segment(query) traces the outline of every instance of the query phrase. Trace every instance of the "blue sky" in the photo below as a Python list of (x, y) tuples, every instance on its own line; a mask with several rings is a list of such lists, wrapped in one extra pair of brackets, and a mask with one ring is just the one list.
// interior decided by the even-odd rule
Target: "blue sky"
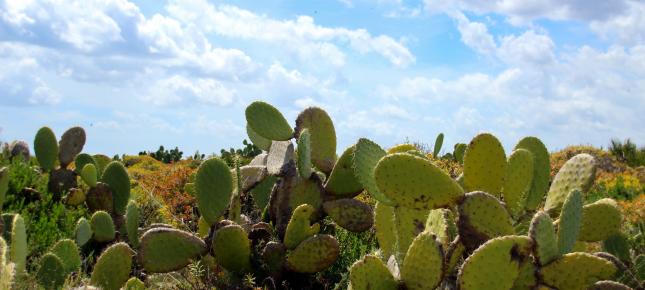
[(509, 150), (523, 135), (539, 136), (552, 151), (573, 143), (606, 146), (611, 138), (630, 138), (640, 144), (645, 143), (645, 2), (624, 0), (591, 1), (449, 0), (405, 1), (401, 0), (245, 1), (173, 0), (165, 1), (93, 0), (54, 1), (0, 0), (0, 141), (22, 139), (31, 143), (38, 128), (48, 124), (59, 136), (66, 128), (81, 124), (88, 132), (87, 152), (113, 154), (178, 146), (188, 154), (219, 152), (219, 148), (238, 147), (245, 136), (244, 107), (258, 98), (276, 105), (290, 121), (306, 106), (321, 106), (334, 118), (340, 150), (365, 136), (387, 147), (408, 140), (432, 143), (439, 132), (446, 133), (445, 143), (468, 142), (478, 131), (494, 132)]

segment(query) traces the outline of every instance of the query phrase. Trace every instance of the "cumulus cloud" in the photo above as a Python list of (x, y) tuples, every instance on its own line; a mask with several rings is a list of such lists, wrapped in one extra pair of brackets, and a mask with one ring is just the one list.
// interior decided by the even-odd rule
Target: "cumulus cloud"
[(229, 105), (233, 103), (236, 93), (234, 89), (228, 88), (218, 81), (214, 79), (208, 79), (200, 78), (193, 80), (187, 78), (179, 75), (175, 75), (168, 78), (158, 80), (147, 95), (142, 96), (144, 100), (156, 105), (175, 105), (179, 103), (188, 104), (200, 103), (221, 106)]

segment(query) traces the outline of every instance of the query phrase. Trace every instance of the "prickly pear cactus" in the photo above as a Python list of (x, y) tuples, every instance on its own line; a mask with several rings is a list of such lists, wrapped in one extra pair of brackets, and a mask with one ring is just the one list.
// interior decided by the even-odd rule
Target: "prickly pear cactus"
[(360, 138), (355, 146), (353, 160), (353, 165), (354, 173), (357, 179), (374, 199), (385, 205), (392, 206), (396, 204), (388, 198), (378, 189), (374, 175), (374, 170), (379, 160), (386, 155), (386, 151), (382, 149), (379, 145), (365, 138)]
[(595, 283), (590, 287), (586, 289), (590, 290), (632, 290), (632, 288), (620, 283), (612, 281), (599, 281)]
[(531, 187), (534, 171), (534, 163), (532, 154), (528, 150), (522, 149), (517, 149), (512, 152), (508, 159), (508, 164), (506, 170), (502, 192), (502, 196), (508, 210), (513, 216), (517, 216), (523, 210), (526, 200), (526, 196)]
[(254, 132), (267, 139), (279, 141), (283, 141), (291, 139), (293, 137), (294, 131), (279, 110), (265, 102), (259, 101), (255, 101), (248, 106), (245, 112), (247, 123)]
[(103, 172), (102, 178), (102, 182), (106, 183), (109, 187), (111, 189), (113, 201), (113, 209), (116, 214), (121, 215), (125, 214), (125, 212), (130, 196), (130, 181), (128, 173), (123, 164), (117, 161), (113, 161), (107, 165)]
[(287, 260), (286, 267), (292, 271), (300, 273), (315, 273), (324, 270), (333, 264), (336, 260), (340, 252), (340, 248), (337, 240), (333, 236), (321, 234), (309, 238), (301, 243), (298, 247), (287, 255)]
[(569, 290), (583, 290), (592, 285), (598, 281), (610, 279), (616, 273), (617, 269), (615, 265), (609, 261), (587, 253), (581, 253), (577, 252), (563, 255), (563, 256), (549, 264), (541, 268), (540, 273), (541, 278), (544, 284), (558, 289)]
[(310, 134), (308, 129), (304, 129), (299, 135), (297, 142), (298, 148), (297, 155), (297, 160), (298, 172), (302, 178), (309, 178), (313, 172), (311, 160), (311, 149)]
[(225, 162), (218, 158), (212, 158), (203, 162), (197, 170), (195, 183), (198, 207), (202, 216), (211, 225), (215, 224), (226, 209), (231, 199), (233, 188), (232, 178), (230, 170)]
[(374, 211), (374, 220), (375, 234), (382, 254), (386, 259), (395, 254), (396, 248), (396, 241), (397, 229), (395, 224), (394, 209), (393, 207), (377, 202)]
[(318, 224), (310, 225), (311, 217), (315, 210), (310, 204), (302, 204), (295, 209), (292, 215), (284, 236), (284, 243), (287, 249), (293, 250), (304, 240), (318, 233), (320, 229), (320, 225)]
[(464, 157), (464, 188), (467, 192), (474, 191), (483, 191), (491, 194), (497, 196), (501, 193), (507, 164), (505, 153), (501, 144), (497, 138), (491, 134), (487, 133), (482, 133), (473, 138), (469, 144)]
[(407, 252), (401, 268), (401, 278), (405, 284), (407, 289), (413, 290), (420, 289), (434, 289), (440, 284), (443, 274), (443, 267), (444, 255), (440, 243), (436, 240), (434, 235), (429, 232), (423, 232), (415, 238)]
[(90, 221), (91, 227), (93, 234), (93, 239), (99, 242), (108, 242), (114, 240), (115, 236), (115, 227), (112, 219), (108, 213), (104, 211), (96, 211), (92, 216)]
[(81, 266), (81, 258), (78, 247), (73, 240), (69, 239), (59, 240), (51, 249), (50, 252), (57, 256), (62, 262), (65, 275), (71, 274), (73, 272), (78, 272)]
[(58, 158), (60, 162), (61, 168), (67, 168), (67, 165), (74, 161), (75, 157), (81, 152), (86, 141), (86, 135), (84, 129), (80, 127), (73, 127), (64, 132), (58, 144), (59, 151), (58, 152)]
[(401, 153), (405, 153), (411, 151), (416, 151), (417, 149), (417, 147), (412, 144), (399, 144), (392, 147), (387, 150), (387, 154)]
[(558, 226), (558, 247), (562, 255), (572, 251), (579, 235), (582, 219), (582, 197), (580, 191), (574, 190), (569, 194), (564, 202), (560, 215)]
[(323, 205), (324, 210), (327, 214), (335, 223), (343, 228), (353, 232), (362, 232), (371, 228), (374, 222), (374, 217), (372, 209), (370, 206), (357, 200), (345, 198), (347, 199), (341, 199), (325, 202)]
[(132, 259), (134, 252), (126, 243), (116, 243), (105, 249), (98, 259), (91, 274), (91, 284), (106, 290), (118, 290), (124, 285), (129, 278), (132, 265)]
[(525, 149), (532, 153), (534, 163), (533, 170), (533, 176), (530, 189), (526, 197), (525, 206), (527, 210), (534, 210), (538, 208), (542, 201), (548, 189), (550, 180), (550, 157), (547, 149), (540, 139), (533, 137), (525, 137), (518, 142), (514, 149)]
[(137, 248), (139, 244), (138, 228), (139, 222), (139, 209), (134, 201), (130, 201), (127, 206), (125, 218), (125, 227), (127, 236), (129, 242), (132, 247)]
[(34, 144), (34, 150), (38, 161), (41, 167), (47, 171), (50, 171), (55, 169), (58, 153), (58, 145), (56, 137), (53, 131), (48, 127), (42, 127), (37, 133), (35, 137)]
[(259, 148), (265, 151), (269, 151), (269, 149), (271, 145), (271, 140), (267, 139), (268, 138), (263, 137), (256, 132), (247, 124), (246, 128), (247, 132), (247, 134), (252, 143)]
[(145, 284), (140, 280), (138, 278), (132, 277), (126, 283), (123, 288), (123, 290), (145, 290)]
[(83, 180), (88, 186), (92, 187), (96, 186), (98, 179), (97, 177), (98, 175), (96, 167), (93, 163), (89, 163), (84, 165), (80, 173), (80, 175)]
[(295, 133), (298, 138), (303, 130), (307, 128), (311, 136), (311, 160), (315, 167), (327, 174), (331, 172), (336, 160), (336, 135), (334, 126), (332, 121), (328, 114), (323, 109), (316, 107), (309, 107), (300, 113), (296, 120), (296, 124)]
[(554, 178), (548, 193), (547, 196), (544, 210), (557, 214), (569, 193), (573, 190), (578, 190), (582, 193), (586, 193), (591, 186), (595, 177), (596, 167), (594, 157), (586, 153), (582, 153), (575, 156), (570, 159), (563, 165)]
[(207, 249), (206, 245), (202, 239), (187, 232), (170, 228), (154, 228), (149, 230), (142, 235), (137, 256), (140, 265), (149, 273), (164, 273), (182, 269), (192, 261), (207, 253)]
[(354, 146), (349, 146), (343, 153), (334, 167), (325, 185), (326, 192), (338, 198), (351, 198), (359, 194), (363, 189), (362, 185), (355, 176), (352, 167), (353, 163), (352, 160), (354, 153)]
[(26, 231), (24, 220), (19, 214), (14, 214), (13, 220), (11, 224), (10, 255), (10, 260), (14, 265), (14, 269), (16, 274), (23, 274), (26, 270), (26, 264), (28, 252), (27, 236)]
[(622, 221), (622, 215), (617, 204), (613, 199), (606, 198), (584, 206), (582, 210), (582, 226), (578, 238), (579, 241), (594, 242), (601, 241), (606, 239), (619, 231)]
[(496, 237), (510, 235), (514, 233), (511, 217), (506, 209), (498, 199), (491, 195), (480, 191), (467, 193), (459, 204), (459, 219), (458, 224), (459, 234), (465, 246), (470, 249), (475, 249), (481, 244), (488, 240)]
[(350, 285), (352, 290), (394, 290), (398, 289), (398, 283), (388, 269), (384, 262), (377, 257), (369, 255), (366, 255), (360, 260), (356, 262), (350, 267), (349, 272)]
[(67, 274), (64, 268), (63, 263), (60, 258), (50, 252), (41, 257), (39, 271), (36, 274), (39, 285), (48, 290), (54, 290), (58, 289), (62, 287), (65, 281)]
[(218, 264), (227, 270), (236, 273), (244, 273), (251, 270), (250, 260), (251, 252), (251, 246), (247, 234), (241, 226), (235, 224), (231, 224), (218, 229), (213, 239), (212, 250)]
[(78, 246), (81, 247), (87, 243), (92, 237), (93, 233), (92, 232), (91, 226), (87, 219), (81, 217), (77, 222), (75, 229), (75, 241)]
[(531, 222), (529, 230), (529, 237), (533, 240), (535, 247), (534, 255), (541, 266), (549, 263), (560, 255), (555, 229), (553, 225), (553, 221), (546, 212), (541, 211), (535, 214)]
[(433, 155), (435, 158), (439, 158), (439, 156), (443, 143), (444, 138), (444, 134), (442, 133), (440, 133), (436, 138), (434, 145), (433, 154)]

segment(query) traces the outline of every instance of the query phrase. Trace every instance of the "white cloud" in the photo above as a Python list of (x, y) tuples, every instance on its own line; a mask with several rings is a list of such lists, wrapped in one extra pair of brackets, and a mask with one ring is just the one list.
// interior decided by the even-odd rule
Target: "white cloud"
[(503, 37), (497, 53), (498, 57), (505, 62), (512, 65), (547, 65), (553, 63), (555, 59), (554, 51), (555, 45), (551, 38), (546, 35), (536, 33), (532, 30), (528, 30), (519, 36), (512, 35)]
[(171, 105), (179, 103), (190, 104), (196, 102), (220, 106), (224, 106), (232, 104), (236, 94), (235, 90), (226, 87), (221, 83), (213, 79), (209, 79), (199, 78), (195, 80), (191, 80), (185, 77), (179, 75), (175, 75), (158, 81), (152, 86), (152, 90), (147, 95), (143, 96), (144, 100), (156, 105)]
[(607, 19), (603, 21), (601, 20), (592, 21), (590, 25), (591, 29), (607, 40), (615, 40), (622, 44), (629, 45), (641, 44), (645, 43), (645, 2), (630, 1), (627, 11), (624, 13)]
[(481, 54), (493, 54), (496, 48), (496, 44), (492, 36), (484, 23), (470, 21), (462, 12), (453, 12), (453, 17), (458, 21), (458, 29), (460, 33), (462, 42), (476, 51)]

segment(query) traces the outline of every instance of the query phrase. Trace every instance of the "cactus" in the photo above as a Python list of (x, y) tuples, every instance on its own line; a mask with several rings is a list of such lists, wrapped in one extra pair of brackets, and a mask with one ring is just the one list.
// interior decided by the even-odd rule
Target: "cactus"
[(438, 240), (446, 249), (452, 241), (456, 238), (457, 234), (457, 227), (453, 216), (451, 211), (447, 209), (437, 209), (429, 211), (428, 217), (426, 221), (425, 230), (430, 232), (434, 234)]
[(375, 234), (382, 254), (386, 259), (395, 254), (396, 246), (396, 227), (394, 217), (394, 208), (379, 202), (377, 202), (374, 211), (374, 220)]
[(404, 282), (407, 288), (411, 290), (420, 289), (435, 289), (440, 283), (442, 278), (444, 255), (441, 247), (441, 243), (435, 240), (435, 236), (427, 231), (419, 235), (415, 238), (407, 252), (401, 268), (401, 278)]
[(81, 266), (81, 258), (78, 247), (73, 240), (69, 239), (64, 239), (59, 241), (51, 248), (50, 252), (57, 256), (62, 263), (65, 275), (71, 274), (73, 272), (78, 272)]
[(269, 104), (261, 101), (256, 101), (247, 106), (245, 113), (248, 126), (250, 126), (253, 131), (265, 138), (270, 140), (283, 141), (291, 139), (295, 133), (284, 117), (276, 108)]
[(311, 135), (311, 159), (314, 166), (326, 174), (329, 174), (333, 169), (336, 159), (336, 135), (334, 126), (332, 121), (328, 114), (323, 109), (315, 107), (309, 107), (301, 112), (296, 119), (296, 126), (295, 131), (296, 137), (300, 138), (303, 131), (307, 129)]
[(336, 260), (340, 252), (340, 248), (337, 240), (329, 235), (320, 234), (309, 238), (304, 241), (294, 250), (287, 255), (287, 260), (286, 267), (292, 271), (300, 273), (315, 273), (324, 270), (333, 264)]
[(401, 153), (405, 153), (410, 151), (414, 151), (418, 150), (417, 147), (412, 144), (399, 144), (392, 147), (387, 150), (387, 154)]
[(84, 129), (80, 127), (73, 127), (64, 132), (58, 145), (58, 158), (60, 162), (61, 168), (66, 168), (75, 158), (82, 150), (86, 141), (86, 135)]
[(88, 207), (91, 212), (104, 211), (112, 213), (114, 208), (113, 193), (109, 186), (105, 183), (99, 181), (95, 186), (90, 188), (86, 195), (86, 199), (85, 201)]
[(352, 166), (353, 164), (354, 146), (349, 146), (343, 153), (334, 167), (325, 184), (325, 191), (329, 194), (337, 198), (351, 198), (359, 194), (363, 189), (362, 185), (355, 176)]
[(548, 151), (546, 147), (541, 140), (535, 137), (526, 137), (518, 142), (514, 149), (524, 149), (529, 151), (532, 153), (533, 161), (533, 176), (530, 189), (526, 197), (525, 206), (526, 210), (536, 210), (541, 203), (548, 189), (550, 180), (550, 159)]
[(106, 166), (103, 172), (102, 181), (108, 185), (112, 193), (114, 214), (121, 215), (125, 214), (126, 209), (130, 196), (130, 181), (128, 173), (123, 164), (117, 161), (113, 161)]
[(107, 242), (111, 241), (115, 239), (115, 226), (112, 219), (108, 213), (104, 211), (96, 211), (92, 216), (90, 221), (91, 227), (93, 234), (93, 239), (98, 242)]
[(138, 230), (139, 220), (139, 209), (134, 201), (130, 201), (127, 207), (125, 217), (125, 226), (126, 232), (130, 245), (134, 248), (138, 248), (139, 242)]
[(51, 253), (47, 253), (41, 258), (40, 265), (39, 269), (36, 275), (39, 285), (48, 290), (50, 289), (54, 290), (59, 289), (63, 286), (68, 272), (65, 271), (63, 263), (61, 259), (55, 255)]
[(288, 250), (294, 250), (302, 241), (318, 233), (320, 229), (320, 225), (318, 224), (310, 225), (310, 219), (315, 210), (310, 204), (302, 204), (295, 209), (287, 226), (284, 238), (284, 243)]
[(118, 290), (124, 285), (129, 278), (132, 265), (132, 259), (134, 252), (126, 243), (116, 243), (105, 249), (98, 259), (91, 274), (91, 284), (106, 290)]
[(265, 151), (269, 151), (269, 149), (271, 145), (271, 140), (267, 139), (268, 138), (263, 137), (257, 133), (247, 124), (246, 127), (247, 134), (252, 143), (257, 147)]
[(467, 193), (459, 204), (459, 220), (458, 224), (459, 234), (465, 246), (470, 249), (475, 249), (481, 244), (490, 239), (501, 236), (510, 235), (514, 233), (511, 217), (505, 207), (492, 195), (480, 191)]
[(469, 144), (464, 157), (464, 183), (466, 191), (483, 191), (498, 197), (501, 192), (502, 186), (507, 164), (505, 153), (503, 148), (498, 139), (491, 134), (487, 133), (482, 133), (473, 138)]
[(398, 283), (386, 266), (378, 257), (367, 255), (360, 260), (354, 263), (349, 270), (350, 285), (352, 290), (394, 290), (398, 289)]
[(433, 155), (435, 158), (439, 158), (439, 156), (442, 146), (444, 138), (444, 134), (443, 133), (439, 133), (436, 138), (434, 145), (433, 151)]
[(623, 232), (618, 232), (613, 234), (607, 238), (602, 242), (602, 247), (603, 251), (607, 252), (615, 256), (624, 262), (629, 262), (631, 259), (630, 255), (630, 251), (629, 238)]
[(546, 265), (560, 255), (560, 252), (555, 231), (553, 224), (553, 221), (546, 212), (538, 212), (533, 218), (529, 230), (529, 236), (533, 241), (535, 246), (534, 255), (540, 265)]
[(192, 261), (207, 253), (207, 247), (204, 241), (188, 232), (170, 228), (154, 228), (149, 230), (142, 235), (138, 252), (137, 257), (139, 263), (148, 273), (164, 273), (182, 269)]
[(79, 153), (75, 158), (74, 162), (75, 168), (75, 172), (80, 175), (81, 175), (83, 167), (88, 164), (92, 164), (94, 165), (97, 172), (97, 178), (100, 177), (98, 166), (96, 162), (92, 156), (86, 153)]
[(35, 137), (34, 144), (34, 150), (38, 161), (40, 165), (43, 169), (47, 171), (51, 171), (55, 169), (58, 153), (58, 144), (54, 132), (48, 127), (42, 127), (37, 133)]
[(396, 204), (388, 198), (378, 189), (374, 175), (374, 170), (378, 162), (386, 153), (379, 145), (365, 138), (360, 138), (355, 146), (353, 160), (354, 173), (357, 179), (374, 199), (385, 205), (392, 206)]
[(578, 237), (580, 231), (582, 215), (582, 199), (580, 191), (574, 190), (569, 194), (564, 202), (560, 216), (558, 226), (558, 247), (561, 254), (565, 254), (571, 252)]
[(622, 216), (617, 204), (613, 199), (606, 198), (584, 206), (582, 210), (582, 223), (579, 235), (577, 240), (589, 242), (598, 242), (606, 239), (619, 231), (622, 220)]
[(544, 284), (559, 289), (583, 290), (592, 285), (598, 281), (610, 279), (616, 273), (617, 269), (615, 265), (611, 262), (587, 253), (570, 253), (564, 255), (551, 263), (541, 268), (539, 273)]
[(266, 165), (268, 174), (275, 175), (279, 175), (280, 172), (283, 166), (288, 163), (294, 159), (294, 149), (293, 144), (289, 141), (273, 141), (269, 152), (267, 158)]
[(127, 281), (122, 289), (125, 290), (145, 290), (145, 284), (140, 280), (138, 278), (132, 277)]
[(632, 290), (632, 288), (620, 283), (612, 281), (608, 281), (604, 280), (606, 281), (599, 281), (595, 283), (586, 290)]
[(236, 273), (244, 273), (251, 270), (250, 260), (251, 252), (251, 248), (249, 240), (246, 233), (242, 227), (238, 225), (232, 224), (223, 227), (216, 231), (213, 241), (212, 248), (213, 254), (219, 265), (220, 265), (227, 270)]
[(75, 229), (75, 240), (76, 244), (80, 247), (84, 246), (92, 237), (93, 234), (92, 231), (90, 223), (86, 219), (82, 217), (77, 222)]
[(212, 158), (203, 162), (200, 166), (197, 171), (195, 183), (196, 188), (197, 202), (201, 214), (208, 223), (214, 225), (223, 214), (226, 209), (231, 198), (233, 186), (231, 173), (225, 162), (218, 158)]
[(313, 172), (311, 160), (311, 149), (310, 134), (308, 129), (304, 129), (299, 135), (297, 143), (298, 145), (297, 159), (298, 171), (302, 178), (309, 178)]
[(463, 159), (465, 154), (466, 148), (467, 150), (467, 145), (463, 143), (458, 143), (454, 145), (454, 149), (453, 154), (455, 161), (456, 161), (461, 164), (463, 164)]
[(409, 248), (415, 237), (424, 231), (427, 218), (429, 214), (429, 210), (424, 209), (420, 210), (402, 207), (396, 207), (394, 210), (394, 220), (396, 228), (396, 242), (395, 257), (397, 262), (401, 264)]
[(16, 275), (23, 274), (26, 270), (26, 264), (28, 252), (28, 247), (26, 231), (24, 220), (19, 214), (14, 214), (11, 224), (10, 247), (10, 261), (14, 264), (14, 268)]
[(5, 240), (0, 236), (0, 289), (11, 289), (12, 285), (14, 281), (14, 264), (7, 261), (8, 246)]
[(97, 179), (98, 175), (96, 167), (93, 163), (89, 163), (84, 165), (80, 173), (80, 175), (83, 180), (88, 186), (92, 187), (96, 186), (98, 180)]
[(374, 218), (372, 208), (368, 205), (357, 200), (345, 198), (347, 199), (341, 199), (325, 202), (323, 206), (325, 212), (335, 223), (343, 228), (353, 232), (362, 232), (371, 228), (374, 222)]
[(9, 183), (9, 171), (8, 167), (4, 167), (0, 168), (0, 211), (1, 209), (5, 199), (6, 193), (8, 189)]
[(585, 153), (577, 155), (570, 159), (563, 165), (554, 178), (550, 188), (548, 192), (544, 208), (547, 211), (553, 214), (557, 214), (562, 206), (568, 194), (573, 190), (578, 190), (582, 193), (586, 193), (592, 184), (595, 176), (595, 162), (593, 156)]
[(534, 163), (532, 154), (528, 150), (522, 149), (517, 149), (512, 152), (508, 159), (508, 163), (504, 179), (504, 183), (502, 191), (502, 195), (509, 211), (513, 216), (517, 216), (521, 212), (524, 207), (526, 194), (530, 190), (534, 172)]
[(12, 159), (18, 157), (16, 156), (20, 156), (24, 161), (29, 161), (31, 156), (29, 146), (26, 142), (17, 140), (16, 141), (12, 141), (9, 145), (9, 150), (10, 156)]

